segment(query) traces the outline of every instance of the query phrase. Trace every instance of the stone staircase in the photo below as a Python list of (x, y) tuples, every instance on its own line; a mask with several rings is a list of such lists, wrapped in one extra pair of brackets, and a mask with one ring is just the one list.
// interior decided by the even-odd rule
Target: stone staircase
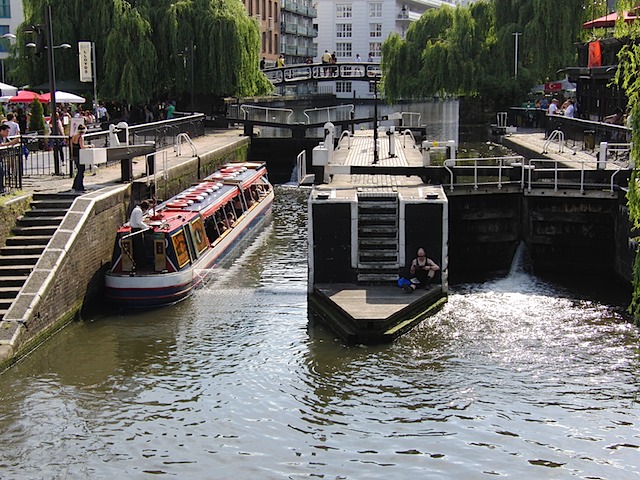
[(31, 204), (32, 209), (23, 216), (12, 230), (12, 236), (7, 238), (6, 245), (0, 249), (0, 319), (2, 319), (17, 296), (36, 263), (76, 197), (69, 194), (34, 194)]
[(396, 193), (378, 192), (380, 193), (358, 193), (358, 282), (362, 284), (387, 284), (398, 280), (399, 257), (398, 238), (399, 225), (398, 218), (398, 198)]

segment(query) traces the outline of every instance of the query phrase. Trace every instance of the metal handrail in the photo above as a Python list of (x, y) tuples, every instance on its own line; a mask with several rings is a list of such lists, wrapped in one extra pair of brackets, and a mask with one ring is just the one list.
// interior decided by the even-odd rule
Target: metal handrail
[(412, 131), (409, 129), (403, 130), (401, 134), (403, 138), (403, 148), (406, 148), (406, 135), (408, 135), (412, 138), (413, 142), (413, 148), (416, 148), (416, 143), (415, 138)]
[[(454, 168), (458, 170), (472, 170), (474, 179), (472, 183), (475, 191), (482, 185), (496, 185), (500, 190), (505, 183), (513, 183), (503, 181), (504, 172), (513, 170), (514, 167), (522, 165), (524, 160), (522, 156), (510, 156), (508, 157), (490, 157), (467, 159), (447, 159), (444, 163), (444, 168), (449, 172), (450, 178), (450, 190), (453, 191), (456, 185), (463, 185), (467, 183), (454, 183)], [(496, 169), (498, 178), (498, 182), (478, 182), (479, 177), (478, 172), (481, 167), (483, 170), (492, 169)], [(483, 161), (497, 161), (499, 165), (478, 165)], [(472, 165), (466, 165), (463, 163), (472, 163)]]
[(340, 110), (347, 109), (350, 119), (355, 113), (355, 106), (352, 104), (347, 104), (345, 105), (341, 105), (325, 107), (316, 107), (311, 109), (307, 109), (303, 110), (303, 114), (307, 119), (307, 124), (312, 123), (309, 116), (307, 112), (313, 112), (326, 111), (327, 115), (327, 120), (329, 123), (332, 119), (330, 113), (335, 110), (336, 112)]
[(559, 148), (558, 153), (563, 153), (565, 140), (564, 133), (560, 130), (554, 130), (549, 136), (543, 145), (543, 149), (542, 153), (544, 154), (548, 152), (547, 148), (553, 140), (557, 139), (559, 144)]
[(175, 149), (177, 156), (181, 156), (181, 147), (183, 139), (190, 146), (193, 154), (192, 157), (197, 157), (197, 149), (193, 142), (187, 133), (181, 133), (176, 136), (176, 140)]
[(240, 109), (244, 115), (244, 119), (247, 120), (251, 110), (258, 111), (264, 111), (265, 116), (263, 121), (270, 121), (269, 117), (271, 113), (283, 113), (287, 114), (285, 123), (291, 123), (291, 118), (294, 113), (292, 109), (279, 108), (269, 107), (265, 107), (254, 105), (244, 105), (244, 104), (240, 106)]
[(351, 132), (348, 130), (344, 130), (341, 134), (339, 139), (338, 142), (338, 149), (344, 136), (347, 136), (348, 138), (348, 149), (350, 149), (351, 145)]
[(306, 176), (306, 150), (302, 150), (297, 156), (296, 160), (297, 172), (297, 183), (299, 187), (301, 183)]
[[(561, 172), (580, 172), (580, 192), (584, 194), (585, 188), (584, 176), (585, 168), (585, 161), (579, 160), (566, 160), (536, 159), (531, 159), (529, 164), (535, 168), (529, 169), (528, 182), (528, 191), (530, 192), (532, 188), (532, 173), (535, 169), (536, 172), (553, 172), (554, 178), (554, 191), (558, 191), (559, 184), (558, 179), (558, 174)], [(551, 168), (537, 168), (536, 164), (550, 163), (554, 166)], [(563, 165), (566, 163), (571, 163), (579, 165), (580, 169), (564, 166), (559, 168), (559, 165)]]

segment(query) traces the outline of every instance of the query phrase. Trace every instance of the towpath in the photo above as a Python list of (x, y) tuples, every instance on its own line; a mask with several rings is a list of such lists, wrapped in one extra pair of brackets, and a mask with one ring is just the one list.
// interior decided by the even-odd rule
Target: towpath
[[(73, 181), (68, 175), (34, 175), (24, 177), (22, 190), (28, 193), (51, 193), (70, 192)], [(107, 166), (101, 166), (93, 170), (85, 171), (84, 184), (87, 192), (92, 192), (103, 187), (121, 183), (121, 162), (116, 162)], [(216, 130), (209, 131), (203, 136), (192, 139), (198, 154), (214, 151), (234, 143), (243, 132), (239, 128), (229, 130)], [(161, 151), (167, 151), (167, 168), (189, 161), (194, 156), (189, 145), (182, 144), (182, 155), (178, 156), (173, 146), (158, 151), (156, 155), (156, 171), (160, 172), (162, 168)], [(133, 161), (133, 178), (138, 179), (144, 177), (146, 168), (144, 157), (136, 157)], [(62, 168), (68, 169), (68, 165)]]

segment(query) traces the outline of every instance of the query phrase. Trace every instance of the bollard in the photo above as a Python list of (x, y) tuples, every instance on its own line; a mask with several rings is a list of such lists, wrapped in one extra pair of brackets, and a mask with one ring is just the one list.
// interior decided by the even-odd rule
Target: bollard
[(601, 142), (600, 144), (600, 148), (598, 153), (596, 156), (596, 169), (600, 170), (604, 170), (606, 167), (607, 154), (608, 144), (607, 142)]

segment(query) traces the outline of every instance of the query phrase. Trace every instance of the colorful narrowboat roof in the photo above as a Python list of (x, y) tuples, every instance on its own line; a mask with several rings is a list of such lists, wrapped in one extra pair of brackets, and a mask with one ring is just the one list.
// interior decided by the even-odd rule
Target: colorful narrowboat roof
[[(239, 194), (239, 188), (244, 190), (266, 175), (266, 167), (264, 163), (250, 162), (228, 164), (199, 183), (194, 185), (177, 195), (156, 206), (154, 215), (149, 217), (147, 223), (157, 231), (170, 232), (192, 220), (200, 214), (206, 217), (211, 215)], [(127, 225), (120, 227), (119, 232), (128, 232), (131, 228)]]

